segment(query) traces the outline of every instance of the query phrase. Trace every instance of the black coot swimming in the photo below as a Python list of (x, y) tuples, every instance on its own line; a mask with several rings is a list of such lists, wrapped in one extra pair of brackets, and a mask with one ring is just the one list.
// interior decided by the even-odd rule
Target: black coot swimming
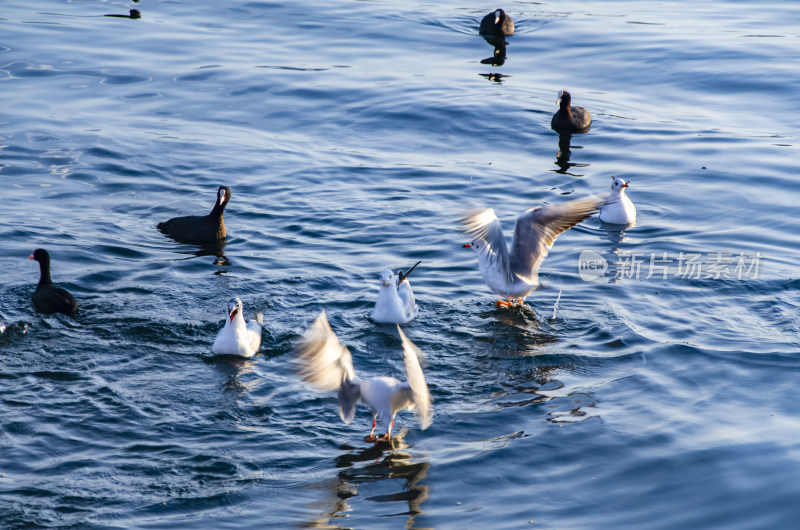
[(553, 116), (551, 122), (551, 128), (560, 133), (577, 132), (585, 132), (589, 127), (591, 123), (591, 119), (589, 111), (582, 107), (571, 106), (571, 94), (565, 90), (559, 92), (558, 104), (560, 108)]
[(36, 289), (32, 296), (33, 304), (37, 311), (47, 314), (62, 313), (69, 316), (73, 316), (78, 311), (78, 304), (74, 297), (66, 290), (58, 287), (52, 282), (50, 274), (50, 257), (47, 251), (43, 249), (37, 249), (27, 258), (39, 261), (40, 271), (40, 279)]
[(226, 186), (220, 186), (217, 193), (217, 199), (211, 212), (205, 216), (191, 216), (177, 217), (158, 224), (157, 229), (177, 240), (193, 242), (212, 242), (225, 239), (226, 235), (226, 230), (223, 219), (223, 212), (231, 196), (230, 188)]
[(514, 24), (512, 18), (501, 9), (497, 9), (483, 18), (480, 25), (479, 33), (480, 35), (497, 37), (505, 35), (506, 36), (513, 35), (514, 31)]

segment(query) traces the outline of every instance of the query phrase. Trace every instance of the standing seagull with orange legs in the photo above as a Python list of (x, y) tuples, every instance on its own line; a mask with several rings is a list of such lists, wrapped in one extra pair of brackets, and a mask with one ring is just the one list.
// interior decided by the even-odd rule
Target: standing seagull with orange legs
[[(392, 377), (380, 376), (362, 380), (355, 375), (351, 353), (338, 339), (329, 324), (323, 310), (299, 344), (299, 372), (305, 382), (312, 384), (320, 391), (338, 391), (339, 415), (347, 425), (353, 420), (358, 400), (367, 405), (373, 410), (373, 426), (369, 436), (365, 437), (366, 442), (390, 442), (396, 413), (404, 409), (415, 410), (423, 431), (432, 421), (432, 405), (427, 385), (418, 358), (423, 354), (397, 326), (402, 343), (407, 381), (403, 382)], [(387, 426), (387, 432), (378, 438), (373, 435), (378, 421)]]
[(491, 289), (505, 299), (496, 301), (498, 308), (522, 304), (526, 296), (539, 287), (538, 271), (558, 235), (589, 217), (598, 210), (603, 203), (603, 199), (598, 197), (588, 197), (569, 201), (563, 204), (532, 208), (520, 215), (516, 221), (510, 252), (507, 247), (500, 223), (493, 209), (489, 208), (470, 212), (461, 221), (466, 233), (475, 238), (463, 247), (472, 248), (477, 254), (480, 274)]

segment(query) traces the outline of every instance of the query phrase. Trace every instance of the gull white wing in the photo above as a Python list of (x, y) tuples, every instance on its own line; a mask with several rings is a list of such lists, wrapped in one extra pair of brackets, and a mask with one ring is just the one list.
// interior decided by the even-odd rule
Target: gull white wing
[(529, 209), (517, 218), (510, 254), (510, 269), (513, 274), (528, 281), (535, 282), (538, 275), (538, 269), (548, 253), (558, 235), (596, 213), (603, 203), (605, 198), (597, 196), (592, 196), (573, 200), (562, 204)]
[(400, 337), (402, 341), (407, 381), (412, 393), (414, 405), (414, 409), (416, 413), (422, 430), (426, 429), (432, 422), (433, 409), (427, 384), (419, 362), (419, 358), (424, 356), (419, 348), (412, 342), (407, 337), (402, 331), (399, 326), (397, 326)]
[(402, 300), (406, 318), (405, 321), (407, 322), (415, 318), (418, 313), (418, 309), (413, 292), (411, 288), (408, 280), (407, 280), (399, 284), (397, 291), (400, 298)]
[(261, 336), (263, 320), (263, 315), (260, 311), (255, 314), (255, 319), (248, 322), (246, 327), (250, 337), (250, 350), (254, 353), (258, 351), (261, 343)]
[(356, 405), (360, 397), (360, 382), (354, 372), (351, 354), (347, 348), (341, 344), (327, 321), (326, 314), (322, 311), (299, 344), (299, 372), (304, 381), (311, 384), (321, 391), (327, 391), (338, 390), (339, 413), (344, 423), (350, 423), (354, 417)]
[(461, 219), (461, 223), (466, 233), (474, 237), (472, 244), (478, 254), (479, 266), (485, 278), (498, 277), (507, 284), (513, 283), (513, 278), (509, 260), (509, 254), (505, 239), (503, 235), (500, 222), (492, 208), (471, 211)]

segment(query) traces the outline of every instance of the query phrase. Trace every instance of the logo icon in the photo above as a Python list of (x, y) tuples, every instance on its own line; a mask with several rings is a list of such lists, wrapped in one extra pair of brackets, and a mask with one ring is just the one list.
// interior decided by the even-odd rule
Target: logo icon
[(585, 250), (580, 253), (578, 264), (578, 273), (580, 278), (585, 281), (595, 281), (603, 278), (608, 269), (608, 262), (602, 255), (592, 250)]

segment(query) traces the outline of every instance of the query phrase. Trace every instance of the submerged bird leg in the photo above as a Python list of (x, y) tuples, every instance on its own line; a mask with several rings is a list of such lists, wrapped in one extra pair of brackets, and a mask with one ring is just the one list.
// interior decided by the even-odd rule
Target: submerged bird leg
[(374, 432), (376, 428), (377, 422), (376, 424), (377, 415), (376, 413), (373, 417), (373, 424), (372, 429), (370, 433), (367, 437), (364, 438), (365, 441), (370, 442), (374, 442), (378, 440), (374, 435)]
[(394, 418), (390, 423), (388, 428), (387, 433), (377, 439), (378, 441), (389, 442), (391, 441), (391, 431), (393, 427)]
[(525, 303), (521, 297), (519, 298), (500, 300), (496, 300), (496, 307), (501, 308), (512, 307), (516, 305), (522, 305)]

